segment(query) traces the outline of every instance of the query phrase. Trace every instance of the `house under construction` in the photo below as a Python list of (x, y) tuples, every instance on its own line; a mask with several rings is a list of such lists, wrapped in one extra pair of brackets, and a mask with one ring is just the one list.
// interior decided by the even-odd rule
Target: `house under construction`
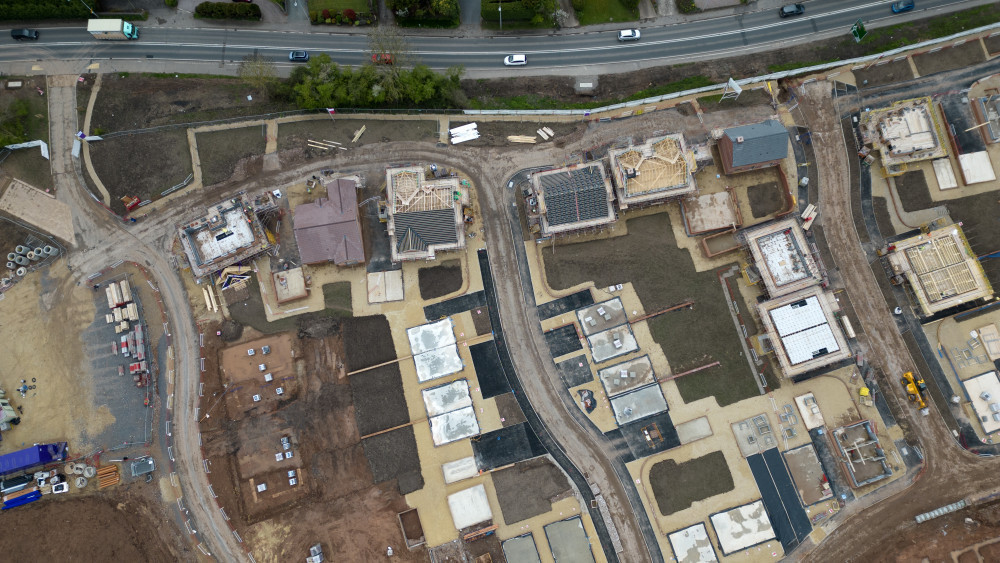
[(742, 231), (739, 236), (748, 249), (763, 282), (766, 295), (773, 298), (806, 288), (822, 282), (822, 275), (805, 239), (803, 231), (794, 217), (782, 220), (768, 223)]
[(930, 315), (957, 305), (979, 299), (985, 299), (993, 296), (993, 291), (980, 263), (968, 244), (960, 225), (952, 224), (900, 241), (888, 247), (888, 260), (894, 274), (906, 278), (924, 315)]
[(611, 183), (600, 162), (581, 164), (540, 172), (532, 175), (531, 180), (535, 199), (529, 198), (528, 220), (537, 219), (542, 236), (550, 236), (599, 227), (614, 222), (616, 217), (612, 202), (612, 192)]
[(632, 206), (652, 204), (694, 193), (696, 189), (692, 174), (695, 170), (694, 155), (687, 149), (682, 134), (672, 134), (647, 140), (644, 144), (610, 151), (609, 158), (620, 210), (624, 210)]
[(243, 193), (233, 198), (209, 207), (204, 215), (179, 227), (180, 240), (196, 277), (201, 277), (250, 258), (271, 247), (263, 227), (258, 217), (258, 213), (268, 213), (274, 206), (273, 198), (266, 196), (257, 197), (252, 204)]
[(885, 176), (896, 176), (906, 172), (908, 163), (947, 157), (948, 153), (943, 141), (944, 137), (939, 119), (936, 115), (929, 97), (924, 97), (896, 102), (890, 107), (862, 112), (860, 126), (863, 143), (879, 151)]
[(464, 248), (464, 231), (463, 206), (469, 203), (469, 194), (456, 177), (426, 179), (424, 167), (418, 166), (386, 169), (387, 209), (387, 230), (390, 238), (392, 261), (434, 259), (437, 252)]

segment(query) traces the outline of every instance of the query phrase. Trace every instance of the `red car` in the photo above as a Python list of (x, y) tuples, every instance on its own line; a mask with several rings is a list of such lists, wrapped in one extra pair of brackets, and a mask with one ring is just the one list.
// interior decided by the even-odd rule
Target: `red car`
[(378, 65), (389, 65), (393, 64), (393, 56), (389, 53), (379, 53), (372, 55), (372, 63)]

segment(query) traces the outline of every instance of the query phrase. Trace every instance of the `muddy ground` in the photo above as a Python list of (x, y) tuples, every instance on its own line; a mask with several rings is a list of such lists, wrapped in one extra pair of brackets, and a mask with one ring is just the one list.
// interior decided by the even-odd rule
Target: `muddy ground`
[(99, 493), (87, 496), (46, 496), (37, 502), (5, 512), (6, 530), (0, 537), (0, 550), (5, 561), (67, 561), (76, 560), (99, 561), (139, 561), (155, 563), (197, 559), (189, 540), (180, 534), (172, 514), (157, 500), (158, 488), (151, 486), (144, 490), (135, 488), (146, 484), (138, 484), (129, 489), (119, 486), (106, 493)]
[[(498, 121), (476, 122), (480, 137), (476, 139), (462, 143), (463, 146), (475, 147), (480, 146), (508, 146), (517, 147), (523, 150), (531, 144), (515, 143), (507, 139), (508, 136), (522, 136), (535, 137), (537, 146), (545, 146), (550, 143), (558, 147), (579, 140), (586, 130), (586, 125), (582, 123), (550, 123), (532, 120), (530, 116), (525, 116), (523, 121)], [(554, 136), (547, 141), (542, 138), (536, 131), (544, 126), (552, 129)], [(473, 121), (453, 121), (448, 123), (450, 128), (457, 128)]]
[(442, 297), (459, 290), (462, 285), (462, 271), (459, 260), (446, 260), (435, 266), (419, 269), (418, 274), (419, 286), (421, 299), (425, 301)]
[(36, 188), (49, 192), (54, 191), (54, 182), (51, 175), (49, 160), (43, 157), (39, 147), (30, 147), (13, 151), (0, 165), (0, 170), (4, 175), (21, 180)]
[(186, 131), (180, 128), (152, 133), (117, 136), (89, 144), (94, 170), (111, 196), (111, 209), (118, 213), (125, 213), (125, 206), (119, 199), (124, 196), (134, 196), (144, 201), (158, 199), (162, 192), (184, 181), (193, 169)]
[[(245, 426), (261, 424), (255, 418), (228, 422), (214, 418), (202, 422), (205, 450), (212, 467), (211, 481), (220, 503), (258, 561), (290, 561), (306, 556), (309, 546), (321, 541), (325, 552), (345, 561), (370, 561), (385, 553), (385, 547), (392, 545), (402, 561), (426, 561), (426, 550), (407, 551), (395, 514), (409, 508), (398, 491), (396, 481), (374, 473), (367, 455), (369, 447), (361, 444), (352, 390), (345, 372), (350, 365), (375, 365), (394, 353), (390, 339), (379, 339), (388, 325), (383, 316), (349, 320), (358, 328), (345, 327), (343, 336), (295, 339), (298, 376), (303, 386), (299, 398), (267, 416), (266, 426), (289, 429), (308, 495), (271, 502), (262, 510), (247, 511), (246, 485), (234, 462), (242, 446), (237, 436), (248, 436)], [(218, 360), (207, 360), (203, 405), (216, 401), (222, 389), (218, 373)], [(215, 336), (215, 325), (205, 327), (206, 358), (216, 358), (224, 344)], [(344, 352), (343, 338), (351, 343), (366, 342), (364, 353), (349, 361)], [(399, 458), (402, 463), (418, 463), (416, 451), (388, 450), (386, 459)], [(253, 340), (259, 333), (246, 328), (239, 342)], [(373, 342), (387, 342), (389, 346), (371, 346)], [(381, 435), (393, 440), (395, 432)]]
[(264, 153), (266, 145), (265, 127), (257, 126), (201, 133), (196, 135), (196, 139), (201, 166), (203, 185), (209, 186), (229, 180), (236, 181), (244, 180), (263, 171), (261, 157)]
[(781, 188), (777, 182), (769, 182), (764, 184), (759, 184), (751, 186), (747, 189), (749, 202), (752, 212), (753, 218), (758, 219), (769, 215), (781, 211), (785, 202)]
[(921, 76), (937, 73), (964, 67), (983, 62), (986, 58), (979, 41), (973, 40), (954, 47), (948, 47), (935, 52), (930, 52), (912, 57), (913, 61)]
[(653, 465), (650, 470), (649, 485), (654, 494), (660, 514), (666, 516), (687, 508), (695, 502), (730, 491), (735, 487), (723, 453), (716, 451), (678, 464), (674, 459), (667, 459)]

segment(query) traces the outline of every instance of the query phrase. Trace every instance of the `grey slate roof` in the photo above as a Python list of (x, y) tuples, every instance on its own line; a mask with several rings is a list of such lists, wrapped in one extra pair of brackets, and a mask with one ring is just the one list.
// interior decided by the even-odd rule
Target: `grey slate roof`
[(420, 250), (433, 245), (453, 244), (458, 242), (458, 237), (454, 208), (396, 213), (394, 217), (395, 232), (397, 237), (397, 251)]
[(569, 173), (548, 174), (539, 179), (546, 207), (546, 216), (549, 224), (555, 226), (582, 221), (587, 221), (608, 216), (608, 198), (604, 179), (597, 168), (589, 167), (576, 170)]
[[(768, 120), (760, 123), (726, 129), (724, 133), (732, 141), (733, 147), (732, 167), (739, 167), (786, 158), (787, 154), (789, 138), (787, 131), (781, 123), (775, 120)], [(736, 142), (739, 137), (744, 138), (742, 143)]]
[(352, 181), (341, 179), (327, 186), (327, 198), (321, 198), (314, 202), (297, 205), (293, 213), (294, 234), (303, 263), (310, 264), (331, 261), (337, 264), (360, 262), (365, 260), (360, 225), (357, 219), (357, 205), (356, 184)]

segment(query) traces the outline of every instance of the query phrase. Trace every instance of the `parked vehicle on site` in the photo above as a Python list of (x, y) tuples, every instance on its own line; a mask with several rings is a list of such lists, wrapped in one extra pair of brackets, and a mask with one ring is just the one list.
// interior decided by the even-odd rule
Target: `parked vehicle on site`
[(131, 23), (120, 19), (93, 19), (88, 21), (88, 32), (95, 38), (101, 40), (133, 40), (139, 38), (138, 28)]
[(779, 17), (783, 18), (804, 14), (805, 10), (805, 5), (797, 3), (783, 6), (779, 9)]

